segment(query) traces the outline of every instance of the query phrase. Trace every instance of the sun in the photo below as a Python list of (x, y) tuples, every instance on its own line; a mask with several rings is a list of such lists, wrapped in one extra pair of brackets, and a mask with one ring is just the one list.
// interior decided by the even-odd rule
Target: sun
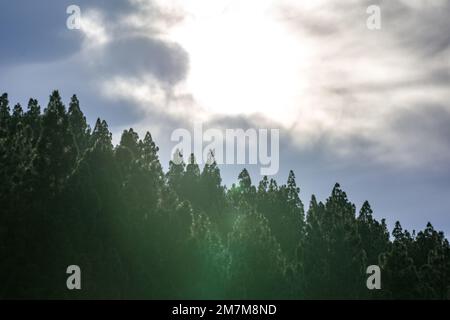
[(307, 39), (302, 39), (288, 30), (284, 24), (273, 13), (273, 0), (246, 1), (244, 6), (240, 1), (216, 1), (208, 8), (200, 5), (198, 0), (181, 2), (187, 14), (185, 20), (170, 32), (169, 37), (178, 43), (188, 52), (190, 60), (190, 70), (185, 84), (188, 91), (192, 93), (198, 104), (211, 114), (242, 115), (260, 114), (270, 119), (289, 125), (294, 121), (299, 111), (299, 105), (308, 87), (308, 62), (312, 53), (308, 45)]

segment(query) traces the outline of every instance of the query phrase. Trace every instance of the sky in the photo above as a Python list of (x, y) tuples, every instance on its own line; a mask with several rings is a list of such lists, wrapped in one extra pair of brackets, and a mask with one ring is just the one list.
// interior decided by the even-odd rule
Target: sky
[[(227, 129), (276, 128), (280, 130), (280, 169), (274, 178), (284, 184), (291, 168), (295, 173), (303, 201), (307, 206), (313, 193), (322, 201), (328, 197), (334, 184), (338, 181), (358, 210), (365, 199), (370, 201), (376, 218), (386, 218), (390, 228), (397, 219), (409, 230), (422, 230), (428, 221), (448, 236), (450, 232), (450, 61), (450, 1), (444, 0), (324, 0), (306, 1), (284, 0), (106, 0), (89, 1), (81, 0), (1, 1), (0, 8), (0, 91), (9, 93), (10, 103), (26, 105), (30, 97), (37, 98), (44, 108), (52, 90), (58, 89), (67, 104), (72, 94), (76, 94), (91, 125), (99, 117), (107, 121), (117, 144), (123, 130), (133, 127), (141, 136), (149, 130), (160, 147), (160, 158), (166, 169), (175, 143), (169, 139), (176, 128), (192, 129), (194, 124), (200, 122), (207, 128)], [(381, 16), (381, 29), (372, 30), (367, 27), (367, 7), (379, 5)], [(66, 22), (70, 15), (65, 11), (70, 4), (80, 7), (81, 29), (69, 29)], [(221, 165), (223, 181), (228, 186), (235, 181), (243, 165)], [(255, 184), (260, 180), (258, 165), (247, 165)]]

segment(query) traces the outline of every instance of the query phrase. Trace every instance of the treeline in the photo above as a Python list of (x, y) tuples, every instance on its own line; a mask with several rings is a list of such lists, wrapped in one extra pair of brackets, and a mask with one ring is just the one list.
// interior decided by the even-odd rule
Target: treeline
[[(337, 183), (326, 202), (320, 202), (313, 196), (306, 211), (299, 197), (300, 190), (291, 171), (286, 184), (278, 185), (275, 180), (265, 177), (255, 186), (246, 170), (240, 173), (237, 183), (228, 188), (223, 186), (218, 166), (212, 161), (200, 169), (192, 155), (188, 164), (171, 162), (167, 173), (163, 172), (158, 156), (158, 148), (148, 132), (142, 140), (132, 129), (124, 131), (119, 145), (113, 146), (107, 123), (98, 119), (92, 131), (85, 119), (76, 96), (72, 97), (67, 109), (62, 102), (59, 93), (55, 90), (43, 112), (36, 100), (30, 99), (27, 110), (18, 105), (10, 107), (7, 94), (2, 94), (0, 101), (0, 298), (150, 298), (167, 299), (184, 298), (287, 299), (332, 298), (449, 299), (450, 277), (450, 246), (443, 233), (435, 230), (430, 223), (417, 234), (403, 230), (398, 221), (390, 236), (384, 220), (376, 221), (367, 201), (358, 212)], [(69, 291), (66, 286), (66, 267), (77, 264), (82, 270), (82, 289)], [(368, 290), (366, 286), (366, 267), (374, 264), (381, 266), (381, 290)]]

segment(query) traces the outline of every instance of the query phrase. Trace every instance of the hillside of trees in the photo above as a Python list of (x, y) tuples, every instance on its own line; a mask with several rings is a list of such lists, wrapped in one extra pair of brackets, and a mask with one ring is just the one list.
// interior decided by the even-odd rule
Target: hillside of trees
[[(368, 201), (358, 211), (338, 184), (332, 188), (330, 196), (322, 203), (313, 196), (306, 208), (301, 201), (294, 173), (290, 173), (284, 185), (266, 177), (257, 183), (252, 182), (246, 169), (239, 174), (237, 182), (227, 189), (222, 184), (219, 169), (213, 161), (200, 169), (192, 155), (187, 164), (170, 162), (168, 172), (163, 172), (158, 156), (158, 149), (149, 132), (142, 139), (132, 128), (123, 132), (119, 145), (113, 146), (107, 123), (98, 118), (92, 130), (81, 110), (77, 97), (73, 95), (67, 109), (56, 90), (51, 94), (48, 106), (42, 110), (37, 101), (31, 98), (25, 111), (20, 105), (10, 106), (7, 93), (0, 97), (0, 298), (14, 298), (197, 299), (334, 299), (339, 298), (362, 299), (446, 299), (450, 297), (450, 245), (444, 235), (428, 224), (423, 231), (410, 233), (397, 222), (390, 234), (384, 220), (376, 221)], [(66, 286), (66, 268), (70, 265), (79, 265), (82, 271), (82, 290), (68, 290)], [(366, 286), (366, 267), (374, 264), (381, 266), (382, 290), (368, 290)]]

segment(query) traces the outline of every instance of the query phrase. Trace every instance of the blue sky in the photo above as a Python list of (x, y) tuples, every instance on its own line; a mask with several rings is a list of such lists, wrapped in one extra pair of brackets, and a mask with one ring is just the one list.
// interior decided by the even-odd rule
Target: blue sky
[[(191, 129), (196, 120), (211, 128), (280, 128), (280, 170), (276, 178), (280, 183), (284, 182), (290, 169), (295, 170), (303, 202), (308, 204), (312, 192), (324, 201), (337, 181), (359, 207), (366, 198), (371, 204), (378, 218), (386, 217), (390, 227), (397, 219), (408, 229), (423, 229), (429, 220), (439, 229), (450, 232), (450, 172), (448, 163), (450, 159), (450, 5), (448, 1), (331, 1), (300, 2), (291, 0), (226, 0), (208, 1), (196, 0), (50, 1), (1, 1), (0, 8), (0, 91), (8, 93), (11, 102), (25, 105), (30, 97), (37, 98), (44, 107), (52, 90), (59, 89), (66, 102), (75, 92), (91, 125), (98, 116), (108, 121), (117, 143), (124, 128), (132, 127), (142, 134), (149, 129), (161, 149), (160, 154), (163, 165), (167, 166), (174, 143), (170, 141), (170, 133), (177, 128)], [(82, 29), (68, 30), (66, 8), (72, 3), (81, 8)], [(381, 30), (370, 30), (366, 27), (367, 7), (373, 4), (381, 7)], [(228, 185), (235, 181), (242, 166), (222, 165), (223, 181)], [(259, 180), (258, 167), (253, 164), (250, 168), (255, 184)]]

